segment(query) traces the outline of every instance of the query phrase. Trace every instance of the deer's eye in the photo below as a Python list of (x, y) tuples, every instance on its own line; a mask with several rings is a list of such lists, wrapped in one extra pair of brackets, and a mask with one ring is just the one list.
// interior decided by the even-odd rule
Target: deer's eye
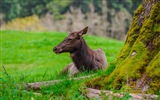
[(70, 41), (74, 39), (68, 38), (68, 41)]
[(71, 39), (67, 39), (67, 42), (71, 42), (73, 40)]

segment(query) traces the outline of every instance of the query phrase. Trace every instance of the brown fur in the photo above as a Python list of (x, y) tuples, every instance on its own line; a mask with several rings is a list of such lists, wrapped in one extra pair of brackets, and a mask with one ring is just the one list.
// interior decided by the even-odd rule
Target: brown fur
[(56, 53), (69, 52), (71, 57), (73, 61), (73, 63), (71, 63), (67, 66), (66, 66), (62, 72), (63, 73), (69, 71), (70, 75), (72, 75), (80, 71), (84, 71), (88, 70), (89, 71), (93, 70), (104, 69), (106, 66), (107, 68), (107, 60), (105, 54), (102, 49), (94, 50), (90, 49), (86, 43), (83, 37), (81, 36), (87, 33), (88, 27), (86, 27), (86, 28), (78, 32), (71, 32), (68, 37), (65, 38), (63, 42), (62, 42), (57, 46), (54, 48), (54, 52)]

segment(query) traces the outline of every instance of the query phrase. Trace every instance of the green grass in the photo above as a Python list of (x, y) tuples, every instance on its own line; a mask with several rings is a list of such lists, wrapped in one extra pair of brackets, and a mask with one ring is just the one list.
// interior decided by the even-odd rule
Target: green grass
[[(5, 31), (0, 31), (0, 37), (1, 35), (0, 42), (1, 47), (0, 58), (1, 62), (0, 63), (1, 64), (0, 71), (0, 82), (3, 84), (1, 89), (3, 90), (2, 95), (4, 95), (4, 98), (7, 94), (13, 96), (7, 98), (11, 100), (15, 94), (15, 99), (16, 98), (31, 97), (34, 95), (31, 93), (29, 93), (23, 90), (19, 90), (19, 88), (15, 93), (14, 88), (15, 90), (15, 84), (25, 82), (30, 82), (41, 81), (57, 79), (57, 75), (65, 66), (71, 62), (71, 57), (70, 59), (69, 53), (65, 53), (57, 55), (53, 53), (52, 48), (61, 42), (67, 35), (66, 33), (54, 32), (34, 32), (14, 31), (7, 30)], [(86, 41), (90, 48), (95, 49), (101, 48), (104, 50), (107, 57), (109, 63), (114, 60), (116, 56), (119, 52), (123, 44), (123, 42), (107, 38), (86, 35), (84, 37)], [(49, 92), (39, 91), (41, 93), (45, 95), (45, 98), (52, 94), (63, 96), (61, 95), (66, 94), (67, 91), (64, 91), (69, 87), (75, 87), (70, 83), (76, 83), (79, 81), (68, 81), (68, 83), (64, 83), (64, 89), (66, 89), (62, 92), (61, 90), (57, 88), (58, 86), (62, 87), (63, 85), (62, 84), (58, 84), (48, 89), (48, 91), (50, 90), (54, 90), (54, 93)], [(4, 87), (8, 87), (7, 89), (5, 88), (4, 90)], [(19, 93), (20, 91), (21, 95), (20, 97)], [(8, 93), (9, 91), (12, 93)]]

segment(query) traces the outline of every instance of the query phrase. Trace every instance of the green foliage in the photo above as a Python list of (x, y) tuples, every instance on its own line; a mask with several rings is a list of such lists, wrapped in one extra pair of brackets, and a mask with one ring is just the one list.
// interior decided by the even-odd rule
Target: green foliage
[(107, 1), (107, 5), (110, 9), (111, 8), (118, 10), (125, 9), (129, 11), (133, 16), (134, 12), (137, 8), (141, 2), (141, 0), (135, 0), (137, 1), (133, 0), (122, 0), (124, 1), (118, 0), (109, 0)]
[(49, 11), (54, 14), (53, 15), (55, 19), (59, 19), (59, 20), (63, 18), (63, 15), (61, 15), (65, 12), (66, 12), (67, 7), (69, 6), (72, 1), (73, 0), (66, 0), (68, 1), (64, 0), (60, 1), (56, 0), (53, 0), (47, 4), (47, 8), (51, 10)]
[[(102, 13), (102, 1), (100, 0), (60, 0), (62, 1), (54, 0), (18, 0), (1, 0), (0, 3), (2, 7), (1, 6), (2, 10), (1, 13), (3, 13), (5, 15), (4, 18), (5, 21), (9, 21), (16, 18), (30, 16), (34, 14), (41, 16), (49, 12), (49, 13), (53, 14), (54, 18), (58, 19), (62, 19), (64, 13), (70, 10), (70, 6), (72, 6), (75, 8), (80, 8), (83, 14), (84, 13), (90, 12), (89, 4), (93, 4), (93, 5), (95, 8), (95, 12), (101, 15)], [(136, 2), (133, 0), (124, 0), (123, 2), (115, 0), (110, 0), (106, 2), (108, 3), (107, 4), (108, 8), (119, 10), (122, 9), (127, 9), (132, 15), (133, 13), (133, 12), (137, 7), (140, 4), (141, 0), (136, 1)]]
[(41, 15), (45, 14), (48, 10), (46, 7), (46, 4), (52, 0), (39, 0), (41, 1), (35, 0), (1, 0), (1, 2), (0, 2), (2, 6), (1, 9), (2, 7), (2, 13), (6, 14), (5, 15), (5, 21), (9, 21), (15, 18), (19, 17), (23, 17), (30, 16), (34, 14)]

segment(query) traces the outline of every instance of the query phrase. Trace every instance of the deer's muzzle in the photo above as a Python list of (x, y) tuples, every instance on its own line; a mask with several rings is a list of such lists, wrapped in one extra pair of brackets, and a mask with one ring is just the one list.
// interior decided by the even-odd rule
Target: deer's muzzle
[(62, 49), (55, 47), (53, 49), (53, 53), (54, 51), (57, 55), (58, 54), (62, 52)]

